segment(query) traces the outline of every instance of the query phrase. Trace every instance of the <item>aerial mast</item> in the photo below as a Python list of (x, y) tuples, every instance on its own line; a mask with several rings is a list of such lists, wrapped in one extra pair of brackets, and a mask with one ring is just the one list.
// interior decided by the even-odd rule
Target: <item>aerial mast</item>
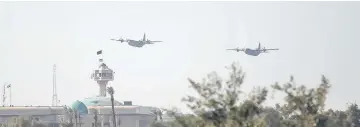
[(53, 67), (53, 93), (52, 102), (52, 106), (58, 106), (57, 90), (56, 85), (56, 64), (54, 64)]

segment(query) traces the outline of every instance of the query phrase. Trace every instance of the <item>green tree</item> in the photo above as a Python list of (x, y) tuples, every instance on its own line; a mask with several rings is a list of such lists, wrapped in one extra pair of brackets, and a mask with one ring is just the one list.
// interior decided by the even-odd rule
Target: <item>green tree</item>
[(290, 77), (290, 81), (282, 85), (276, 83), (270, 87), (277, 92), (285, 93), (284, 103), (283, 105), (277, 104), (273, 107), (265, 107), (261, 104), (267, 99), (268, 89), (259, 87), (251, 92), (249, 98), (242, 98), (243, 93), (241, 90), (245, 75), (236, 63), (234, 63), (227, 69), (230, 69), (229, 79), (225, 81), (215, 72), (210, 73), (201, 83), (189, 78), (191, 88), (195, 90), (196, 95), (189, 95), (182, 99), (193, 112), (193, 114), (180, 114), (174, 111), (172, 115), (176, 120), (173, 122), (162, 122), (153, 127), (160, 127), (164, 126), (171, 127), (360, 127), (360, 110), (357, 104), (351, 104), (346, 111), (332, 110), (324, 111), (326, 97), (331, 86), (328, 80), (324, 75), (321, 79), (321, 84), (314, 88), (309, 88), (304, 85), (298, 85), (295, 81), (293, 76)]
[(14, 118), (10, 118), (7, 122), (7, 124), (2, 124), (3, 127), (47, 127), (46, 125), (38, 121), (39, 120), (33, 121), (24, 119), (24, 117), (12, 117)]
[(343, 111), (339, 111), (339, 110), (334, 111), (331, 109), (329, 109), (329, 110), (325, 112), (325, 116), (326, 115), (328, 116), (328, 120), (326, 121), (327, 123), (327, 127), (350, 127), (350, 123), (347, 120), (348, 116), (347, 112)]
[[(210, 126), (206, 124), (204, 120), (199, 117), (192, 114), (182, 114), (177, 108), (174, 108), (170, 109), (164, 109), (167, 115), (173, 118), (173, 120), (168, 121), (164, 121), (158, 122), (154, 124), (153, 123), (153, 127), (160, 127), (164, 126), (171, 127), (208, 127)], [(159, 125), (160, 124), (162, 125)]]
[(98, 110), (96, 109), (91, 109), (92, 114), (94, 114), (94, 120), (93, 127), (97, 127), (98, 125)]
[(190, 83), (192, 88), (197, 92), (197, 96), (188, 96), (182, 99), (187, 105), (195, 114), (194, 116), (186, 116), (189, 117), (193, 117), (200, 116), (201, 120), (204, 120), (203, 124), (206, 126), (224, 127), (231, 126), (240, 126), (238, 127), (247, 126), (263, 126), (263, 124), (255, 124), (258, 123), (263, 123), (264, 120), (257, 117), (257, 116), (261, 111), (261, 104), (265, 101), (268, 92), (266, 88), (261, 88), (257, 89), (257, 93), (252, 94), (251, 97), (242, 102), (239, 100), (242, 93), (241, 88), (244, 81), (245, 74), (244, 73), (237, 63), (233, 63), (231, 66), (227, 67), (230, 71), (228, 80), (224, 82), (216, 72), (209, 73), (206, 80), (205, 78), (202, 83), (197, 82), (191, 79), (188, 79)]
[(303, 85), (297, 85), (294, 80), (292, 75), (289, 82), (284, 84), (281, 86), (277, 83), (271, 86), (277, 91), (280, 91), (286, 94), (285, 100), (286, 104), (282, 106), (280, 110), (285, 117), (285, 121), (287, 122), (295, 119), (297, 123), (300, 127), (308, 127), (312, 126), (326, 122), (327, 121), (321, 121), (321, 123), (318, 123), (320, 115), (323, 111), (325, 104), (326, 96), (328, 93), (330, 86), (328, 79), (322, 76), (321, 84), (316, 88), (307, 88)]
[(114, 91), (113, 87), (108, 87), (107, 92), (110, 94), (111, 98), (112, 109), (113, 123), (113, 127), (116, 127), (116, 119), (115, 115), (114, 102), (114, 96), (113, 95), (115, 91)]
[(360, 110), (357, 104), (353, 103), (348, 107), (348, 108), (346, 112), (347, 112), (347, 120), (350, 124), (350, 127), (360, 127)]
[(280, 127), (281, 125), (281, 119), (282, 117), (279, 111), (274, 108), (270, 107), (267, 107), (263, 109), (263, 117), (266, 122), (268, 126), (269, 127)]
[(22, 117), (14, 117), (10, 119), (9, 120), (7, 124), (7, 127), (31, 127), (31, 122), (28, 120), (26, 120)]
[(74, 110), (73, 110), (69, 107), (64, 107), (65, 113), (64, 117), (65, 116), (68, 120), (66, 120), (62, 119), (60, 125), (63, 127), (73, 127), (74, 125), (73, 121), (75, 114)]

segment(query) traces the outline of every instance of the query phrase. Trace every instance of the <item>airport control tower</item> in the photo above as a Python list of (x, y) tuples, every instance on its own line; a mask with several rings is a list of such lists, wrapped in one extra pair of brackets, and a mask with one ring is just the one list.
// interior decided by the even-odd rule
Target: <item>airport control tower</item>
[[(113, 81), (114, 77), (113, 78), (114, 71), (107, 66), (103, 61), (102, 57), (100, 57), (99, 60), (99, 65), (98, 69), (94, 70), (93, 75), (92, 73), (92, 78), (96, 81), (99, 86), (99, 96), (102, 97), (106, 97), (106, 87), (109, 81)], [(97, 55), (102, 55), (102, 50), (98, 51)]]

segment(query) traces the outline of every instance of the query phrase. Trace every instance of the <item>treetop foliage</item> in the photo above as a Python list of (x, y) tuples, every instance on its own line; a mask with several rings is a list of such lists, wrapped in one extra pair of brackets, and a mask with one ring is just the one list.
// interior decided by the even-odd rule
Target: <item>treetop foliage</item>
[[(160, 122), (162, 126), (173, 127), (316, 127), (360, 127), (360, 110), (357, 104), (350, 105), (348, 111), (331, 110), (325, 111), (324, 109), (327, 96), (331, 87), (329, 80), (323, 74), (321, 77), (321, 82), (316, 88), (309, 88), (304, 85), (300, 85), (295, 82), (294, 76), (290, 76), (290, 80), (283, 84), (276, 82), (268, 88), (264, 87), (258, 87), (249, 93), (247, 98), (240, 96), (243, 92), (241, 88), (244, 82), (245, 75), (238, 63), (234, 63), (225, 68), (229, 69), (229, 77), (225, 80), (214, 72), (210, 73), (200, 83), (190, 78), (188, 80), (192, 89), (197, 93), (194, 95), (187, 95), (181, 100), (193, 111), (194, 115), (175, 115), (180, 113), (173, 110), (166, 110), (171, 113), (175, 120), (170, 122)], [(285, 93), (284, 105), (277, 104), (272, 107), (264, 106), (263, 103), (267, 100), (270, 88), (275, 92)], [(155, 125), (152, 127), (160, 127)]]

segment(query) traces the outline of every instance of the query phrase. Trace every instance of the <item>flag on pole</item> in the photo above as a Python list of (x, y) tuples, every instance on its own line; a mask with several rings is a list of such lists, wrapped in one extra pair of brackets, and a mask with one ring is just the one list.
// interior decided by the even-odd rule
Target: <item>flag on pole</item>
[(6, 86), (6, 88), (10, 88), (11, 86), (11, 84), (10, 84)]
[(98, 55), (102, 54), (102, 50), (98, 50), (100, 51), (97, 51), (97, 55)]

